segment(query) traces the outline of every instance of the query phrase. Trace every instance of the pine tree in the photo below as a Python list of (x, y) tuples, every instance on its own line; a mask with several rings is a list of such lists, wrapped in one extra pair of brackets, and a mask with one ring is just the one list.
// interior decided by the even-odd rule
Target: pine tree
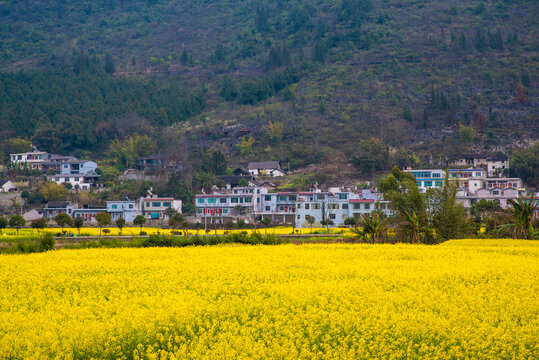
[(107, 73), (111, 75), (115, 72), (115, 67), (113, 59), (110, 53), (107, 53), (105, 57), (105, 63), (104, 68)]

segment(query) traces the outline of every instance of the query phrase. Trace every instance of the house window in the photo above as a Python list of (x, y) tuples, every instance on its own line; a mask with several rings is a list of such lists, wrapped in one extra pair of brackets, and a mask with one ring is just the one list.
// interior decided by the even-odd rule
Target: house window
[(228, 209), (223, 209), (223, 213), (226, 213), (224, 214), (228, 213)]
[(367, 210), (371, 208), (370, 204), (371, 205), (372, 204), (367, 203), (365, 204), (364, 205), (364, 209)]
[(250, 203), (252, 202), (252, 198), (250, 197), (245, 197), (244, 200), (245, 203)]
[(265, 211), (270, 211), (270, 206), (265, 206)]
[(112, 207), (112, 209), (117, 209), (117, 205), (115, 204), (113, 204)]
[(159, 207), (161, 206), (161, 202), (152, 202), (152, 207)]
[(299, 215), (297, 215), (297, 219), (300, 220), (301, 218), (301, 216)]
[(165, 207), (171, 207), (171, 202), (164, 202), (163, 205)]
[(320, 209), (320, 204), (314, 203), (312, 208), (316, 210)]
[(215, 204), (216, 202), (216, 198), (208, 198), (208, 203)]
[(334, 210), (339, 209), (339, 204), (328, 204), (328, 209)]
[(493, 195), (499, 195), (499, 191), (493, 191), (493, 193), (492, 191)]
[(226, 198), (220, 198), (219, 201), (219, 203), (224, 204), (222, 203), (226, 203)]
[(435, 186), (440, 187), (438, 186), (442, 186), (442, 182), (440, 181), (436, 181), (435, 184)]
[(271, 201), (271, 195), (265, 195), (264, 198), (265, 201)]
[(231, 200), (232, 203), (238, 203), (238, 198), (236, 197), (232, 197)]
[(336, 215), (334, 214), (329, 214), (329, 218), (333, 220), (336, 219)]
[(324, 194), (317, 194), (316, 198), (318, 199), (316, 200), (323, 200), (324, 198)]
[(310, 209), (310, 204), (306, 203), (305, 205), (305, 209), (308, 210)]
[(417, 181), (418, 188), (419, 187), (421, 187), (421, 183), (423, 183), (421, 181)]
[(199, 214), (202, 213), (203, 208), (202, 210), (202, 208), (198, 208), (198, 212)]
[(342, 204), (342, 208), (343, 210), (347, 210), (349, 207), (349, 205), (347, 204)]
[[(197, 203), (204, 203), (204, 198), (198, 198), (197, 201)], [(147, 206), (149, 206), (149, 203), (147, 203)]]
[(482, 173), (480, 172), (476, 172), (476, 176), (479, 177), (483, 176), (482, 175)]
[(432, 181), (425, 181), (424, 184), (425, 187), (431, 187), (432, 185)]
[(280, 206), (279, 209), (280, 211), (284, 211), (284, 207), (282, 206)]
[(356, 204), (358, 203), (354, 204), (353, 205), (353, 209), (360, 209), (360, 204)]
[(131, 203), (129, 206), (129, 209), (133, 209), (133, 205)]
[(279, 196), (279, 201), (286, 201), (286, 196)]
[(68, 178), (67, 176), (65, 179), (66, 182), (69, 182), (70, 180), (69, 176)]
[(435, 178), (439, 178), (440, 177), (440, 173), (433, 173), (433, 177)]
[(347, 194), (339, 194), (339, 199), (342, 200), (346, 200), (347, 198)]

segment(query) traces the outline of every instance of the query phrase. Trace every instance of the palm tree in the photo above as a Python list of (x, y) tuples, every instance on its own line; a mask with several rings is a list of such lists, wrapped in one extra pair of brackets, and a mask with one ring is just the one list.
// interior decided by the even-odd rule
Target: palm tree
[(410, 213), (404, 210), (403, 209), (403, 213), (408, 224), (409, 225), (412, 232), (412, 243), (419, 243), (419, 235), (420, 233), (423, 229), (419, 218), (416, 212), (414, 210), (411, 215)]
[(388, 222), (388, 218), (384, 219), (378, 211), (376, 211), (370, 214), (362, 214), (359, 219), (359, 224), (360, 228), (354, 228), (350, 230), (363, 239), (370, 238), (372, 244), (373, 243), (378, 242), (380, 237), (385, 231), (387, 228)]
[(523, 198), (519, 198), (515, 200), (511, 199), (507, 201), (511, 204), (512, 208), (508, 210), (513, 222), (502, 227), (500, 231), (507, 228), (513, 228), (515, 238), (521, 238), (532, 239), (534, 235), (534, 230), (532, 224), (532, 218), (539, 205), (539, 201), (534, 198), (534, 193), (529, 199)]

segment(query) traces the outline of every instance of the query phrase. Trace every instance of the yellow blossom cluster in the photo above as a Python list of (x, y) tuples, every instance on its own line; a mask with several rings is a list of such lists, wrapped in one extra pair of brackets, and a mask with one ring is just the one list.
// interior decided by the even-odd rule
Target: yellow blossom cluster
[(259, 246), (232, 245), (208, 247), (64, 250), (28, 255), (0, 255), (0, 358), (43, 359), (435, 359), (537, 359), (539, 348), (539, 243), (531, 241), (503, 240), (455, 240), (437, 246), (407, 245), (326, 244)]

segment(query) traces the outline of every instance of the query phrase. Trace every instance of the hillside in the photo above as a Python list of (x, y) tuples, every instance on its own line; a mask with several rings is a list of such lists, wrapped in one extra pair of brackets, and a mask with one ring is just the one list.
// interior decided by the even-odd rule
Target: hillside
[[(3, 138), (18, 136), (29, 138), (45, 128), (61, 133), (68, 123), (83, 128), (89, 141), (69, 139), (57, 147), (61, 151), (86, 150), (101, 153), (112, 136), (99, 138), (98, 131), (128, 114), (141, 118), (157, 131), (133, 130), (150, 135), (165, 150), (176, 150), (188, 144), (222, 151), (232, 164), (256, 158), (280, 160), (291, 169), (312, 163), (342, 159), (353, 162), (366, 177), (395, 163), (413, 165), (454, 152), (479, 150), (506, 151), (538, 139), (539, 125), (537, 76), (539, 41), (537, 19), (539, 7), (536, 1), (423, 1), (401, 0), (230, 1), (113, 0), (65, 2), (64, 1), (0, 1), (0, 70), (7, 72), (21, 71), (29, 74), (0, 76), (0, 122), (4, 127)], [(249, 128), (254, 141), (250, 144), (222, 131), (223, 127), (235, 124)], [(55, 106), (44, 105), (50, 98), (39, 94), (45, 88), (60, 88), (53, 98)], [(181, 105), (171, 106), (170, 96), (181, 99)], [(84, 82), (85, 87), (65, 85)], [(73, 101), (82, 94), (87, 101)], [(99, 97), (91, 94), (99, 88)], [(160, 94), (148, 96), (148, 91)]]

